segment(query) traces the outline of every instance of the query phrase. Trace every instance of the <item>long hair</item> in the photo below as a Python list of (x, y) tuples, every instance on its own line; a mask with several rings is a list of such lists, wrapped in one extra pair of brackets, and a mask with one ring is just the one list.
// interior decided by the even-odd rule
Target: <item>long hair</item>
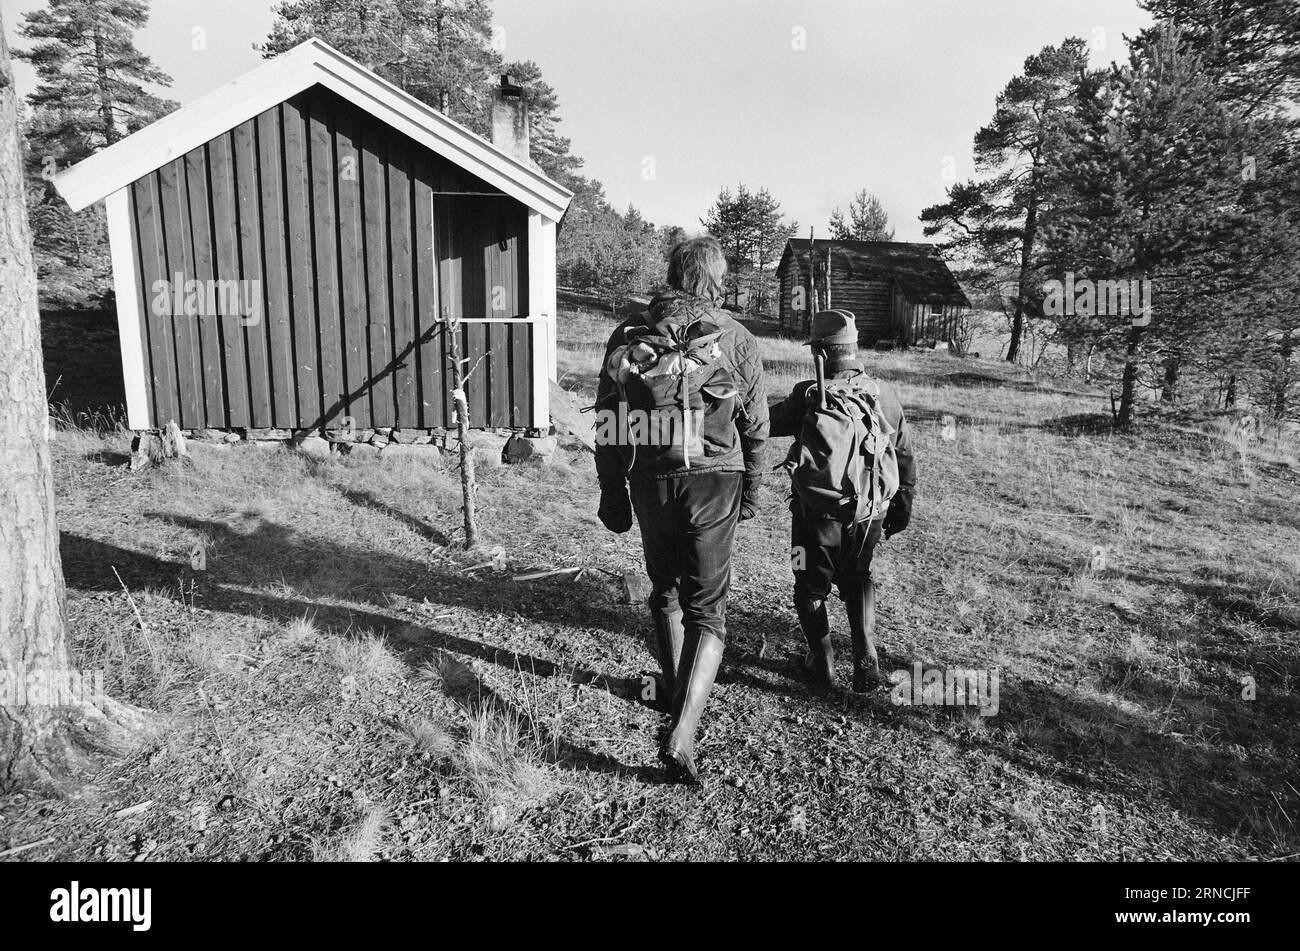
[(720, 243), (714, 237), (702, 237), (685, 240), (674, 246), (669, 254), (668, 282), (671, 288), (687, 294), (717, 302), (723, 297), (723, 278), (726, 272), (726, 262)]

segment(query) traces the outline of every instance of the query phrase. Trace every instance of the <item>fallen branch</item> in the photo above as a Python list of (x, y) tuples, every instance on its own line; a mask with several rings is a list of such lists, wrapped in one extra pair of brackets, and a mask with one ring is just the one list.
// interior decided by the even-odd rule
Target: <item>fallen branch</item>
[(56, 840), (52, 837), (47, 838), (11, 848), (0, 852), (0, 858), (3, 858), (20, 853), (27, 850), (52, 843)]
[(580, 567), (570, 567), (559, 569), (549, 570), (514, 576), (512, 580), (518, 582), (538, 580), (570, 574), (576, 572), (580, 574), (587, 569)]

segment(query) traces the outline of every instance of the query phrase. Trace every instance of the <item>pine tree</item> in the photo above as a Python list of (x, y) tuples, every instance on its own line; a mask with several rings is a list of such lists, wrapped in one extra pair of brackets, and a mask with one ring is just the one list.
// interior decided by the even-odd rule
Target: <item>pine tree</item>
[(834, 240), (893, 241), (896, 232), (890, 224), (888, 215), (878, 197), (863, 189), (854, 196), (850, 203), (848, 222), (839, 208), (833, 209), (829, 222), (830, 235)]
[(1234, 304), (1249, 300), (1253, 310), (1239, 338), (1221, 352), (1215, 368), (1226, 398), (1235, 402), (1245, 390), (1256, 390), (1259, 402), (1279, 418), (1296, 412), (1290, 394), (1300, 380), (1295, 344), (1300, 335), (1300, 207), (1296, 155), (1300, 142), (1300, 124), (1295, 104), (1300, 97), (1300, 11), (1293, 0), (1145, 0), (1142, 6), (1161, 20), (1148, 34), (1166, 24), (1177, 26), (1180, 46), (1198, 57), (1203, 71), (1227, 105), (1244, 118), (1258, 120), (1255, 150), (1243, 154), (1243, 176), (1258, 185), (1247, 196), (1263, 217), (1275, 225), (1269, 240), (1267, 273), (1261, 273), (1250, 294), (1238, 295)]
[(1013, 283), (1011, 329), (1006, 358), (1011, 363), (1019, 358), (1025, 319), (1032, 315), (1033, 296), (1039, 265), (1039, 220), (1046, 198), (1045, 170), (1061, 144), (1061, 131), (1077, 99), (1077, 87), (1087, 69), (1087, 50), (1083, 39), (1072, 38), (1055, 47), (1050, 46), (1026, 60), (1022, 74), (1012, 79), (999, 95), (993, 120), (977, 132), (974, 143), (976, 171), (985, 177), (951, 187), (946, 202), (925, 209), (921, 215), (927, 235), (943, 234), (951, 251), (974, 254), (986, 262), (990, 273), (1010, 275)]
[(284, 0), (274, 8), (276, 19), (267, 40), (259, 48), (267, 57), (280, 54), (309, 38), (318, 37), (400, 87), (482, 135), (487, 135), (491, 93), (501, 74), (508, 74), (522, 87), (529, 109), (530, 155), (544, 173), (580, 194), (585, 187), (576, 174), (583, 161), (572, 154), (570, 140), (558, 133), (559, 99), (555, 89), (543, 79), (541, 68), (533, 61), (505, 62), (493, 44), (492, 12), (485, 0)]
[(1294, 0), (1142, 0), (1141, 6), (1159, 21), (1146, 32), (1150, 39), (1167, 23), (1179, 28), (1180, 41), (1188, 51), (1197, 55), (1202, 68), (1228, 99), (1238, 104), (1247, 116), (1277, 108), (1300, 98), (1300, 12)]
[(583, 208), (572, 208), (566, 218), (566, 230), (570, 231), (569, 241), (562, 246), (558, 255), (558, 274), (560, 282), (567, 286), (597, 294), (607, 302), (615, 314), (630, 295), (650, 293), (663, 284), (665, 275), (662, 234), (632, 206), (622, 215), (606, 204), (593, 212)]
[(1261, 197), (1259, 184), (1242, 175), (1242, 156), (1261, 149), (1270, 134), (1267, 127), (1244, 119), (1226, 103), (1195, 57), (1180, 44), (1177, 28), (1167, 26), (1135, 47), (1127, 63), (1099, 76), (1091, 95), (1082, 99), (1065, 138), (1071, 143), (1046, 173), (1054, 196), (1042, 237), (1054, 268), (1091, 281), (1150, 281), (1152, 310), (1149, 317), (1101, 312), (1095, 307), (1056, 316), (1067, 338), (1088, 339), (1121, 356), (1123, 368), (1116, 422), (1123, 427), (1132, 422), (1142, 375), (1170, 401), (1176, 400), (1182, 372), (1210, 359), (1248, 362), (1252, 327), (1274, 261), (1270, 246), (1277, 229), (1270, 215), (1274, 199)]
[(171, 82), (134, 44), (134, 33), (146, 24), (150, 10), (145, 0), (50, 0), (48, 8), (27, 13), (18, 34), (36, 43), (28, 50), (14, 53), (36, 67), (37, 87), (27, 98), (31, 113), (24, 127), (28, 200), (42, 300), (49, 306), (99, 305), (112, 289), (106, 229), (102, 205), (73, 213), (55, 192), (51, 183), (54, 174), (155, 120), (177, 106), (148, 92), (145, 85), (166, 86)]
[(721, 243), (728, 263), (726, 289), (734, 305), (739, 306), (742, 291), (746, 293), (751, 313), (765, 313), (773, 297), (774, 274), (771, 268), (779, 260), (785, 245), (798, 225), (787, 222), (783, 219), (779, 203), (765, 187), (753, 192), (741, 183), (734, 194), (724, 186), (715, 203), (701, 220), (701, 224)]
[(7, 397), (0, 402), (0, 471), (5, 472), (0, 484), (0, 680), (7, 688), (0, 697), (0, 792), (24, 786), (67, 788), (90, 751), (129, 746), (135, 731), (146, 725), (141, 712), (109, 701), (102, 706), (18, 702), (11, 691), (16, 686), (66, 678), (69, 668), (65, 618), (65, 601), (48, 434), (48, 420), (36, 283), (24, 194), (24, 180), (17, 130), (17, 104), (5, 32), (0, 22), (0, 338), (0, 391)]
[(419, 99), (482, 135), (487, 132), (491, 88), (503, 64), (492, 44), (492, 12), (486, 0), (284, 0), (274, 8), (276, 19), (266, 42), (258, 48), (268, 57), (277, 55), (311, 37), (319, 37)]
[(135, 131), (175, 108), (176, 103), (162, 100), (146, 90), (146, 85), (168, 87), (172, 80), (135, 47), (134, 34), (147, 23), (150, 9), (146, 0), (49, 0), (48, 8), (27, 13), (18, 35), (35, 42), (31, 48), (14, 54), (34, 65), (38, 82), (37, 89), (26, 98), (34, 114), (28, 144), (42, 163), (52, 156), (60, 167), (72, 164)]

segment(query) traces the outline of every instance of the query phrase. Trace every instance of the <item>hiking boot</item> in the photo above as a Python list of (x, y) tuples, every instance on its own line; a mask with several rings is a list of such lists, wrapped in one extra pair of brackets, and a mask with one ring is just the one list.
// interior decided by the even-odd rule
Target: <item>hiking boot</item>
[(682, 614), (679, 609), (672, 612), (652, 611), (654, 623), (654, 650), (661, 669), (660, 685), (662, 689), (657, 706), (665, 712), (671, 712), (676, 690), (676, 674), (681, 659), (683, 640)]
[(825, 601), (799, 597), (795, 602), (800, 624), (809, 648), (803, 659), (803, 671), (816, 688), (823, 691), (830, 691), (839, 687), (834, 665), (834, 655)]
[(695, 743), (699, 722), (712, 688), (723, 654), (724, 642), (711, 635), (690, 632), (686, 635), (677, 679), (678, 691), (674, 699), (672, 729), (659, 754), (660, 761), (667, 765), (679, 781), (699, 783), (699, 774), (695, 759)]
[(882, 684), (883, 680), (878, 664), (873, 658), (854, 658), (852, 686), (853, 692), (861, 694), (872, 692)]
[(879, 686), (882, 681), (875, 640), (876, 617), (874, 584), (869, 576), (864, 578), (845, 593), (845, 604), (848, 614), (854, 663), (853, 690), (857, 693), (867, 693)]
[(803, 662), (804, 673), (816, 689), (822, 692), (833, 692), (839, 689), (840, 685), (834, 666), (834, 656), (829, 636), (827, 637), (824, 646), (809, 651), (804, 655)]

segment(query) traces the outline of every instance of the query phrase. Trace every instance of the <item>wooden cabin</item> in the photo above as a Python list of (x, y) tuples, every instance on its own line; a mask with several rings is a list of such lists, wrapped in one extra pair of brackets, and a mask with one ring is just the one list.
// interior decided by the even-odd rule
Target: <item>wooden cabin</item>
[(778, 266), (780, 285), (780, 325), (800, 332), (807, 330), (809, 273), (811, 268), (819, 306), (825, 307), (828, 274), (831, 307), (852, 311), (856, 318), (861, 346), (870, 347), (889, 340), (902, 347), (952, 340), (957, 321), (971, 306), (970, 302), (934, 247), (925, 243), (794, 239), (788, 241)]
[(348, 429), (440, 429), (454, 425), (449, 334), (455, 332), (473, 373), (466, 391), (474, 427), (549, 430), (548, 379), (555, 378), (555, 231), (572, 195), (529, 162), (522, 90), (506, 86), (496, 94), (491, 128), (515, 139), (490, 143), (318, 40), (310, 40), (59, 174), (54, 184), (74, 210), (106, 200), (129, 428), (157, 430), (174, 420), (182, 429), (271, 429), (314, 432)]

